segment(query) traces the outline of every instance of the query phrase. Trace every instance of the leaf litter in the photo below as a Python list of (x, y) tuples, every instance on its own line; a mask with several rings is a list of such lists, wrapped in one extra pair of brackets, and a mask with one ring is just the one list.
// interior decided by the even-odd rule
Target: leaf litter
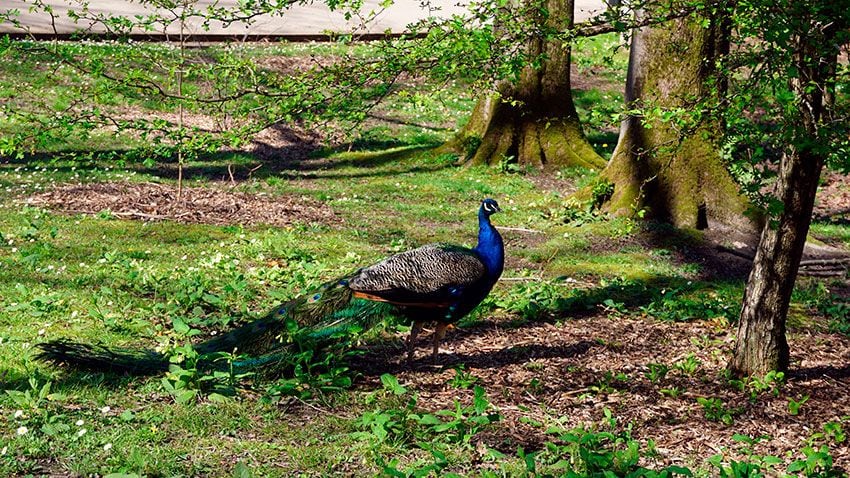
[[(827, 442), (812, 437), (829, 422), (840, 422), (846, 431), (850, 426), (850, 337), (823, 331), (825, 327), (813, 326), (788, 333), (792, 354), (792, 368), (776, 396), (768, 389), (751, 400), (750, 388), (732, 383), (724, 371), (734, 342), (735, 327), (716, 321), (669, 322), (646, 317), (598, 314), (581, 318), (564, 318), (557, 322), (518, 322), (514, 316), (491, 318), (465, 328), (451, 330), (441, 346), (441, 354), (432, 361), (428, 337), (420, 341), (416, 360), (408, 365), (402, 340), (369, 348), (352, 365), (363, 376), (358, 386), (371, 390), (381, 387), (380, 374), (394, 373), (403, 385), (419, 392), (419, 406), (432, 411), (451, 407), (454, 400), (471, 401), (472, 391), (451, 385), (459, 367), (487, 391), (488, 397), (504, 418), (497, 428), (478, 437), (487, 446), (511, 454), (521, 446), (528, 452), (541, 449), (553, 437), (545, 433), (547, 424), (557, 423), (565, 429), (602, 421), (605, 408), (610, 409), (620, 426), (633, 425), (632, 435), (643, 442), (653, 439), (658, 453), (647, 466), (684, 465), (697, 468), (709, 466), (703, 460), (722, 452), (727, 459), (744, 460), (743, 445), (734, 438), (737, 433), (759, 441), (751, 446), (755, 454), (776, 456), (787, 463), (804, 457), (800, 451), (811, 441), (817, 446)], [(697, 398), (719, 399), (731, 413), (731, 425), (709, 419)], [(828, 442), (837, 468), (850, 469), (850, 446)], [(670, 368), (665, 377), (654, 381), (649, 378), (650, 364), (663, 364)], [(691, 374), (680, 370), (675, 365), (689, 360), (699, 364)], [(789, 411), (789, 401), (809, 397), (794, 416)]]
[(343, 221), (328, 205), (306, 197), (293, 195), (252, 194), (211, 187), (183, 187), (178, 196), (178, 188), (172, 185), (152, 183), (108, 182), (61, 185), (48, 191), (30, 196), (25, 201), (27, 205), (42, 207), (66, 213), (91, 215), (108, 214), (125, 219), (148, 221), (172, 220), (177, 222), (222, 225), (257, 225), (262, 224), (280, 227), (290, 226), (295, 223), (320, 224), (333, 224)]

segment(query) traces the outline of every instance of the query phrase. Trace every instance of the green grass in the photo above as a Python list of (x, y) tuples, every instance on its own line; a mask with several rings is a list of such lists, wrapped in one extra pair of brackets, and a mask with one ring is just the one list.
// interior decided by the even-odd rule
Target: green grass
[[(648, 232), (636, 221), (567, 212), (563, 192), (540, 190), (533, 174), (502, 174), (489, 167), (457, 167), (454, 157), (431, 152), (467, 115), (474, 101), (464, 84), (423, 87), (423, 94), (397, 97), (377, 112), (401, 121), (369, 121), (350, 147), (321, 149), (303, 164), (280, 169), (265, 167), (233, 188), (238, 192), (300, 195), (329, 205), (344, 221), (336, 226), (298, 223), (288, 227), (191, 225), (168, 222), (142, 223), (104, 215), (66, 215), (22, 205), (19, 200), (57, 184), (116, 181), (174, 183), (169, 169), (150, 168), (126, 154), (136, 140), (106, 135), (93, 141), (70, 140), (21, 159), (0, 159), (0, 381), (5, 392), (0, 400), (0, 475), (62, 473), (82, 476), (115, 473), (155, 476), (234, 476), (243, 464), (253, 476), (376, 475), (386, 466), (411, 471), (429, 469), (483, 475), (483, 469), (509, 476), (522, 475), (530, 462), (519, 453), (483, 450), (455, 438), (460, 428), (474, 425), (482, 410), (463, 409), (464, 418), (449, 422), (446, 416), (457, 409), (447, 402), (441, 419), (455, 427), (440, 431), (418, 418), (424, 411), (404, 408), (415, 391), (335, 389), (334, 378), (300, 376), (294, 383), (253, 376), (235, 382), (233, 397), (220, 402), (202, 393), (201, 400), (178, 404), (159, 377), (130, 378), (92, 373), (64, 373), (33, 360), (33, 343), (63, 336), (115, 346), (171, 348), (195, 339), (177, 331), (174, 324), (184, 323), (205, 337), (248, 320), (311, 287), (402, 250), (438, 241), (473, 245), (477, 228), (475, 213), (482, 197), (498, 198), (504, 212), (493, 218), (498, 226), (527, 229), (533, 232), (505, 231), (511, 261), (503, 277), (540, 279), (500, 283), (470, 323), (493, 314), (507, 314), (518, 320), (563, 319), (598, 310), (676, 321), (735, 317), (742, 284), (698, 280), (699, 266), (677, 260), (673, 252), (689, 243), (691, 236), (667, 234), (664, 249), (646, 247), (638, 238)], [(210, 182), (226, 176), (227, 167), (252, 168), (257, 159), (244, 152), (205, 155), (187, 163), (191, 186), (223, 187)], [(536, 456), (541, 468), (556, 473), (559, 458), (583, 456), (573, 436), (601, 437), (592, 424), (578, 432), (558, 429), (547, 452)], [(48, 74), (27, 61), (0, 62), (0, 91), (13, 91), (17, 81), (43, 86)], [(620, 96), (595, 88), (576, 96), (583, 116), (596, 109), (611, 115)], [(248, 56), (338, 53), (337, 46), (276, 45), (268, 49), (247, 51)], [(615, 138), (598, 115), (587, 132), (598, 150), (610, 153)], [(364, 415), (387, 415), (401, 423), (386, 435), (363, 425)], [(617, 80), (625, 63), (619, 52), (610, 63), (587, 59), (582, 67), (606, 67), (601, 73)], [(580, 187), (594, 183), (595, 172), (565, 169), (557, 176)], [(577, 46), (574, 55), (596, 55), (615, 41), (608, 37)], [(845, 241), (850, 235), (843, 226), (816, 226), (812, 231)], [(124, 46), (96, 44), (76, 50), (108, 56)], [(103, 101), (167, 110), (174, 105), (148, 105), (120, 95)], [(826, 304), (823, 293), (796, 297), (809, 310)], [(619, 445), (640, 445), (618, 427)], [(54, 92), (60, 101), (68, 91), (60, 84)], [(365, 340), (392, 340), (377, 332)], [(157, 45), (136, 46), (158, 54)], [(331, 369), (345, 375), (342, 363)]]
[[(278, 406), (259, 399), (270, 382), (244, 381), (238, 387), (250, 389), (225, 403), (176, 404), (157, 378), (117, 380), (97, 374), (63, 374), (32, 359), (32, 343), (62, 336), (120, 346), (171, 346), (189, 340), (175, 332), (172, 323), (178, 318), (206, 335), (245, 321), (304, 289), (395, 252), (429, 242), (446, 241), (471, 245), (475, 242), (477, 204), (484, 195), (499, 198), (505, 212), (494, 219), (498, 225), (538, 229), (551, 239), (538, 244), (522, 244), (522, 236), (510, 235), (508, 254), (526, 259), (527, 265), (505, 271), (507, 278), (543, 272), (545, 276), (648, 278), (647, 265), (660, 266), (659, 275), (684, 273), (678, 265), (637, 250), (588, 255), (585, 244), (595, 237), (629, 237), (635, 227), (619, 221), (601, 221), (583, 226), (567, 225), (546, 216), (560, 199), (536, 188), (530, 176), (500, 174), (490, 169), (456, 167), (449, 158), (409, 148), (330, 154), (326, 167), (303, 178), (279, 180), (272, 175), (245, 181), (237, 189), (252, 192), (299, 194), (325, 202), (344, 218), (342, 226), (295, 225), (287, 228), (187, 225), (168, 222), (145, 223), (102, 216), (63, 215), (17, 204), (15, 198), (67, 181), (164, 181), (143, 168), (117, 171), (96, 161), (78, 163), (40, 159), (0, 164), (4, 214), (0, 215), (0, 287), (4, 326), (0, 348), (0, 372), (7, 389), (26, 391), (33, 376), (38, 386), (52, 382), (51, 393), (61, 394), (28, 409), (7, 395), (0, 398), (5, 421), (0, 433), (10, 449), (0, 460), (0, 473), (33, 473), (43, 461), (78, 474), (124, 472), (151, 475), (223, 474), (241, 459), (259, 476), (287, 476), (296, 469), (319, 474), (352, 470), (371, 475), (379, 470), (367, 443), (353, 435), (357, 416), (367, 409), (359, 392), (326, 395), (330, 410), (345, 411), (344, 418), (327, 417), (305, 424), (278, 411)], [(436, 458), (408, 445), (388, 449), (383, 456), (404, 457), (399, 467), (429, 466)], [(454, 468), (471, 470), (470, 455), (463, 446), (447, 444)], [(493, 293), (510, 301), (512, 287), (506, 283)], [(228, 159), (210, 158), (202, 166), (215, 168)], [(504, 465), (519, 471), (521, 460), (515, 459)], [(85, 435), (78, 436), (77, 420), (84, 420)], [(15, 433), (22, 425), (29, 429), (24, 436)], [(48, 434), (46, 423), (60, 428)], [(121, 418), (129, 410), (133, 419)]]
[(850, 228), (848, 228), (846, 224), (838, 224), (813, 221), (810, 228), (810, 235), (819, 240), (824, 241), (828, 241), (838, 243), (846, 247), (850, 246)]

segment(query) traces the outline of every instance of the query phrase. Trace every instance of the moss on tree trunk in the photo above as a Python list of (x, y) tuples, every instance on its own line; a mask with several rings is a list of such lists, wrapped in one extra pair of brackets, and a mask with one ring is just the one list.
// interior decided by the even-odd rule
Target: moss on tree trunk
[[(648, 217), (669, 222), (677, 226), (701, 229), (724, 225), (743, 230), (752, 230), (756, 224), (744, 215), (749, 205), (723, 163), (716, 140), (720, 127), (714, 121), (696, 118), (685, 126), (660, 120), (657, 115), (642, 116), (632, 115), (623, 121), (617, 146), (602, 176), (615, 185), (613, 194), (606, 207), (609, 211), (622, 215), (629, 215), (645, 208)], [(645, 27), (633, 33), (626, 89), (626, 101), (630, 108), (687, 113), (706, 95), (714, 94), (706, 84), (714, 73), (712, 67), (714, 59), (728, 47), (721, 26), (704, 28), (691, 18), (682, 18), (657, 27)]]
[[(496, 164), (513, 157), (519, 164), (543, 167), (579, 166), (601, 169), (606, 163), (593, 149), (584, 136), (572, 98), (570, 82), (570, 45), (535, 36), (528, 40), (527, 49), (530, 56), (544, 58), (540, 68), (525, 67), (517, 84), (503, 82), (494, 91), (480, 98), (471, 115), (469, 122), (447, 146), (464, 155), (465, 160), (471, 164)], [(573, 25), (573, 0), (545, 0), (544, 5), (548, 16), (535, 19), (551, 30), (565, 30)]]

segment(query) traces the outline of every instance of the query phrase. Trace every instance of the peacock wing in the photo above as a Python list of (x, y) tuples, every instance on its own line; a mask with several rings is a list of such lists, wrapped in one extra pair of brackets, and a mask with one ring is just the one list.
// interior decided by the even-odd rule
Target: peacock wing
[(454, 302), (464, 289), (477, 283), (485, 278), (487, 271), (485, 266), (473, 250), (448, 244), (432, 244), (392, 256), (376, 264), (360, 270), (349, 280), (349, 287), (363, 297), (403, 304), (440, 307)]

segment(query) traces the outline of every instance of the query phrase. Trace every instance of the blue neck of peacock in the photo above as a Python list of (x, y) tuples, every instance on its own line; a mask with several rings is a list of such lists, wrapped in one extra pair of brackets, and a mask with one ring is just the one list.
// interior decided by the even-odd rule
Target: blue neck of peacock
[(494, 284), (501, 275), (504, 265), (504, 246), (502, 238), (482, 208), (479, 212), (479, 226), (478, 243), (475, 250), (479, 255), (487, 268), (489, 277)]

